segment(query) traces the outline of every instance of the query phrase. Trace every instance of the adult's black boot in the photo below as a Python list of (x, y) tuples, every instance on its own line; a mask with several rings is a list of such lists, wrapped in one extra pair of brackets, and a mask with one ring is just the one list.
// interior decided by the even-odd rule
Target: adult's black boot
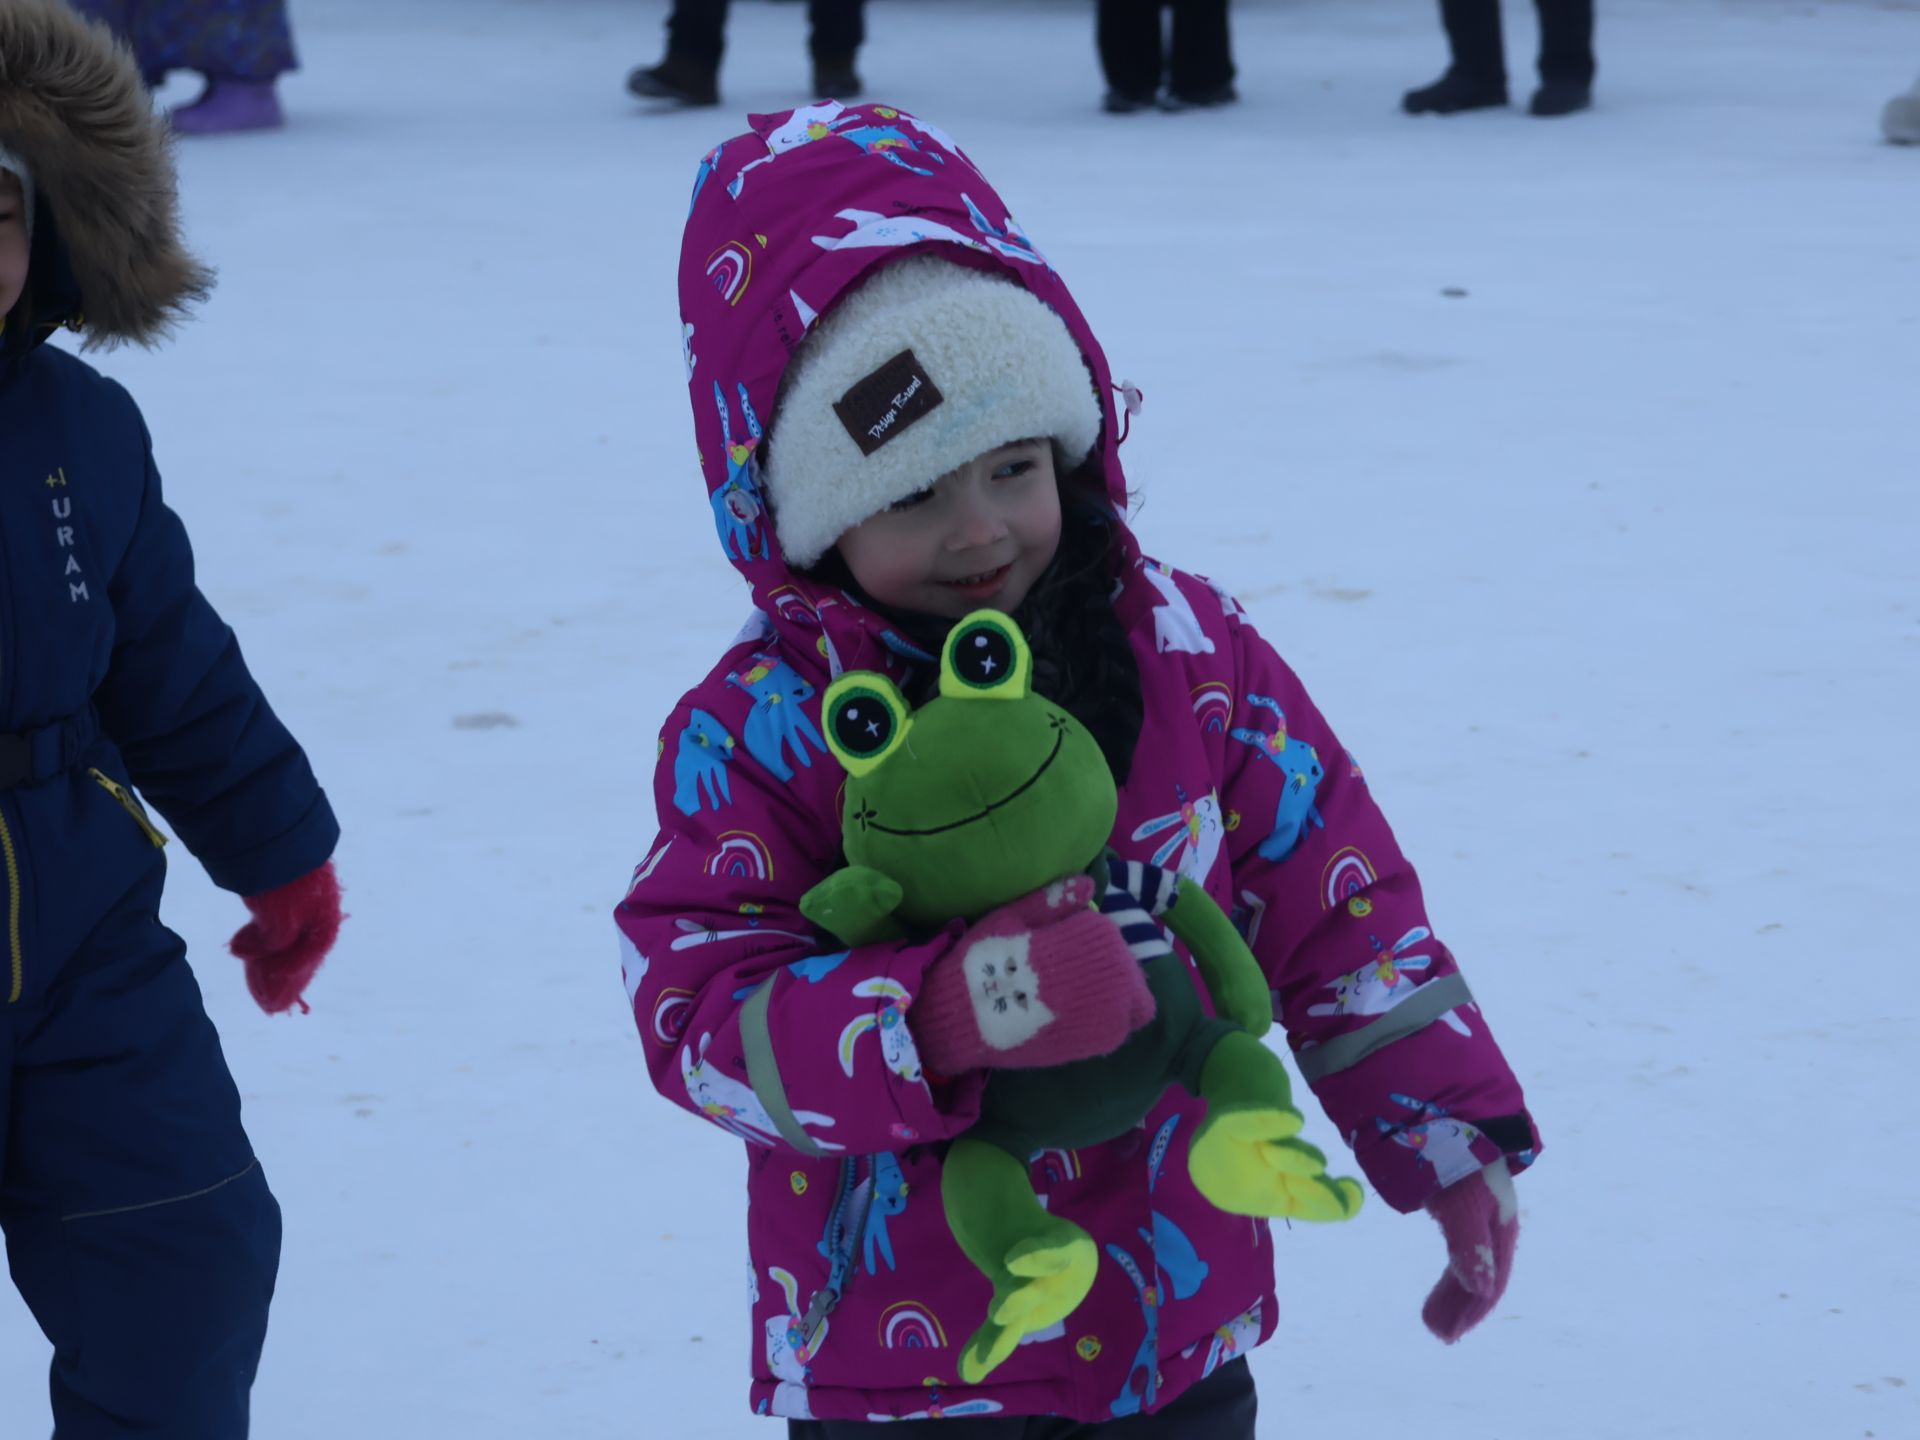
[(857, 97), (863, 88), (851, 55), (817, 58), (814, 63), (813, 79), (816, 98), (849, 101)]
[(657, 66), (635, 68), (627, 77), (626, 87), (635, 97), (672, 100), (686, 106), (713, 106), (719, 103), (716, 71), (684, 56), (669, 53)]
[(1591, 85), (1569, 80), (1549, 80), (1542, 84), (1532, 96), (1529, 108), (1532, 115), (1540, 117), (1564, 116), (1588, 109), (1591, 105)]
[(1192, 90), (1171, 89), (1159, 100), (1160, 108), (1169, 113), (1177, 113), (1190, 110), (1218, 108), (1236, 103), (1240, 97), (1231, 81), (1202, 89)]
[(1537, 0), (1541, 41), (1538, 68), (1541, 83), (1530, 108), (1534, 115), (1562, 115), (1589, 108), (1596, 67), (1593, 47), (1594, 11), (1592, 0)]
[(1429, 113), (1444, 114), (1507, 105), (1508, 96), (1499, 0), (1440, 0), (1441, 15), (1450, 50), (1450, 66), (1436, 83), (1406, 93), (1402, 105), (1410, 114)]
[(1450, 68), (1437, 82), (1408, 92), (1403, 97), (1403, 107), (1408, 114), (1430, 113), (1448, 115), (1472, 110), (1507, 106), (1509, 97), (1505, 78), (1488, 78), (1456, 68)]

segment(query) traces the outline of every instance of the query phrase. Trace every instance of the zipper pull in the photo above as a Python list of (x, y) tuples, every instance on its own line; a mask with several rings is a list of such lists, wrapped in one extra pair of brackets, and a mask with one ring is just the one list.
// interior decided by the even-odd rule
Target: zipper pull
[(801, 1328), (805, 1336), (805, 1343), (809, 1354), (816, 1353), (822, 1331), (830, 1313), (837, 1304), (840, 1297), (837, 1291), (830, 1287), (817, 1292), (801, 1322)]
[(90, 767), (88, 772), (100, 786), (116, 799), (127, 813), (141, 828), (155, 848), (165, 847), (168, 839), (149, 819), (139, 801), (129, 789), (117, 782), (97, 768)]

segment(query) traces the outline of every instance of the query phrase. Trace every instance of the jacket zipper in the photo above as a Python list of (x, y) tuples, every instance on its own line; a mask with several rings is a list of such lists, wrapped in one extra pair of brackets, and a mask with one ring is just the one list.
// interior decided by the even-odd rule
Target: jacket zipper
[(8, 938), (11, 977), (8, 1004), (17, 1003), (23, 991), (24, 967), (20, 928), (22, 889), (17, 858), (11, 833), (3, 811), (0, 811), (0, 854), (4, 859), (8, 896)]
[[(877, 1156), (868, 1156), (869, 1191), (850, 1236), (841, 1228), (852, 1198), (853, 1178), (857, 1161), (852, 1157), (843, 1160), (839, 1195), (829, 1221), (828, 1237), (831, 1250), (827, 1285), (814, 1296), (799, 1323), (807, 1346), (813, 1348), (828, 1317), (850, 1287), (856, 1274), (857, 1258), (877, 1193)], [(843, 1240), (846, 1269), (836, 1276)]]
[(156, 849), (167, 844), (167, 838), (149, 819), (140, 803), (131, 790), (117, 782), (97, 768), (89, 768), (88, 772), (101, 787), (114, 797), (141, 828)]

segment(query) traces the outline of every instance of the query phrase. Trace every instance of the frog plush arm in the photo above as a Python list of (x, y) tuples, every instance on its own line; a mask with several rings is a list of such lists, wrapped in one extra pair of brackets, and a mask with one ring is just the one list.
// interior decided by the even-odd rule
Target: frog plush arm
[(903, 897), (901, 884), (879, 871), (862, 865), (850, 865), (832, 874), (805, 892), (798, 905), (806, 918), (851, 947), (906, 937), (907, 931), (894, 914)]
[(1272, 1025), (1272, 998), (1264, 972), (1229, 919), (1200, 885), (1182, 876), (1177, 885), (1175, 897), (1160, 917), (1176, 936), (1186, 944), (1197, 965), (1218, 1013), (1238, 1024), (1257, 1039), (1265, 1035)]

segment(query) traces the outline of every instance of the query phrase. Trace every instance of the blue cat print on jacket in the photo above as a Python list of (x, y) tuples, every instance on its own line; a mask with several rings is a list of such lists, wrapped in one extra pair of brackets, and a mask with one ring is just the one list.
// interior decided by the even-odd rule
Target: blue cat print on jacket
[(728, 471), (726, 482), (712, 493), (711, 501), (719, 537), (729, 557), (746, 560), (766, 557), (768, 551), (765, 533), (766, 507), (755, 470), (754, 453), (763, 433), (744, 384), (737, 387), (748, 436), (744, 442), (735, 442), (728, 405), (719, 381), (714, 382), (714, 395), (720, 417)]
[(1272, 831), (1257, 849), (1260, 857), (1274, 864), (1289, 857), (1308, 825), (1323, 827), (1324, 823), (1315, 804), (1316, 790), (1324, 772), (1316, 750), (1307, 742), (1288, 736), (1284, 711), (1274, 699), (1251, 693), (1247, 698), (1250, 707), (1271, 711), (1276, 718), (1276, 728), (1272, 733), (1250, 728), (1235, 728), (1229, 732), (1232, 738), (1249, 746), (1277, 766), (1286, 777), (1285, 787), (1277, 805)]
[(716, 173), (723, 146), (716, 146), (705, 155), (699, 164), (690, 200), (689, 216), (698, 201), (699, 196), (709, 179)]
[[(876, 1252), (890, 1270), (897, 1268), (887, 1226), (888, 1217), (901, 1215), (907, 1207), (907, 1186), (898, 1160), (892, 1153), (881, 1153), (872, 1158), (872, 1172), (866, 1184), (871, 1187), (871, 1205), (866, 1212), (868, 1217), (863, 1235), (863, 1259), (868, 1274), (877, 1274)], [(856, 1201), (855, 1210), (861, 1209), (861, 1197)]]
[(1110, 1412), (1117, 1417), (1134, 1415), (1153, 1405), (1158, 1395), (1158, 1296), (1154, 1287), (1149, 1285), (1139, 1265), (1125, 1248), (1110, 1242), (1105, 1248), (1109, 1256), (1118, 1264), (1134, 1286), (1144, 1319), (1144, 1334), (1123, 1390), (1110, 1405)]
[(704, 801), (717, 811), (732, 800), (726, 764), (733, 759), (734, 737), (708, 712), (694, 707), (679, 737), (674, 768), (675, 782), (674, 806), (689, 817), (698, 813)]
[(824, 741), (804, 711), (804, 702), (813, 697), (816, 689), (787, 664), (768, 652), (753, 656), (753, 664), (744, 674), (728, 673), (727, 682), (749, 693), (755, 702), (743, 726), (743, 736), (750, 755), (783, 782), (791, 781), (794, 773), (783, 753), (789, 745), (802, 767), (811, 767), (808, 743), (825, 753)]
[[(1156, 1266), (1167, 1288), (1177, 1300), (1188, 1299), (1198, 1291), (1210, 1272), (1210, 1265), (1201, 1259), (1195, 1246), (1177, 1224), (1154, 1208), (1151, 1213), (1150, 1249)], [(1176, 1114), (1164, 1123), (1157, 1134), (1150, 1153), (1149, 1168), (1149, 1195), (1156, 1190), (1173, 1134), (1181, 1118)]]

